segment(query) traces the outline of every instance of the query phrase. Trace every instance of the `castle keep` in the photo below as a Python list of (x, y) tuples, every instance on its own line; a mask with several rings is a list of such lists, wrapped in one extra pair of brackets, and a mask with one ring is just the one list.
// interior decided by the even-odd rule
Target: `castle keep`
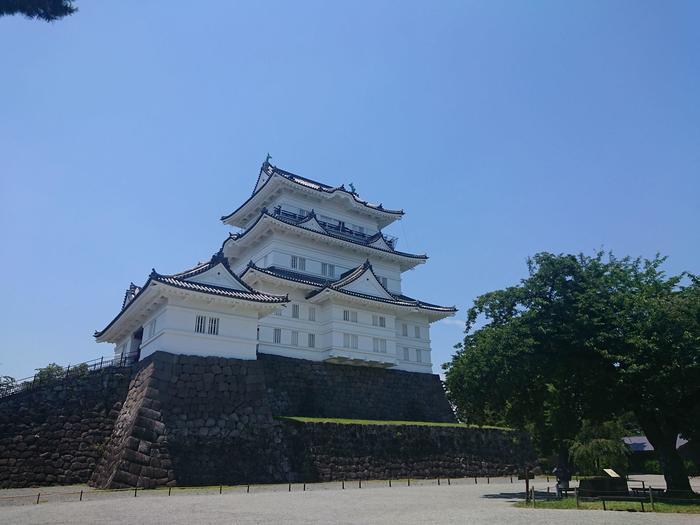
[[(60, 379), (34, 388), (20, 388), (0, 400), (0, 487), (86, 482), (99, 487), (143, 487), (380, 478), (497, 475), (511, 474), (532, 458), (528, 438), (507, 430), (472, 428), (457, 425), (438, 376), (433, 374), (429, 331), (431, 322), (453, 315), (457, 310), (412, 298), (403, 292), (401, 274), (428, 260), (426, 256), (398, 251), (397, 240), (381, 231), (404, 213), (362, 200), (353, 188), (331, 187), (263, 163), (252, 196), (221, 221), (240, 230), (229, 235), (212, 259), (170, 276), (153, 271), (142, 286), (131, 285), (115, 318), (95, 335), (97, 341), (115, 344), (115, 358), (109, 367)], [(330, 418), (448, 423), (444, 426), (345, 424), (323, 421)]]

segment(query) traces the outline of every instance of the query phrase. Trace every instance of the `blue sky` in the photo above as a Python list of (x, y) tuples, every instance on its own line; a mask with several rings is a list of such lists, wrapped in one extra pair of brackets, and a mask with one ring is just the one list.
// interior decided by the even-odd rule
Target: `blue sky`
[(353, 182), (363, 197), (407, 210), (405, 219), (391, 229), (403, 250), (429, 253), (429, 263), (405, 274), (404, 291), (418, 298), (461, 308), (458, 319), (433, 325), (434, 367), (447, 360), (461, 335), (464, 311), (478, 294), (515, 283), (526, 274), (525, 258), (539, 251), (591, 253), (602, 247), (623, 255), (669, 254), (668, 271), (700, 271), (700, 72), (699, 3), (626, 1), (533, 2), (202, 2), (149, 1), (82, 2), (78, 14), (50, 25), (17, 17), (0, 19), (0, 202), (2, 294), (0, 305), (0, 373), (23, 377), (52, 360), (64, 364), (110, 354), (112, 346), (95, 344), (91, 336), (116, 314), (129, 281), (142, 283), (153, 266), (161, 272), (176, 272), (215, 253), (229, 230), (218, 221), (250, 194), (259, 166), (268, 150), (279, 167), (332, 184)]

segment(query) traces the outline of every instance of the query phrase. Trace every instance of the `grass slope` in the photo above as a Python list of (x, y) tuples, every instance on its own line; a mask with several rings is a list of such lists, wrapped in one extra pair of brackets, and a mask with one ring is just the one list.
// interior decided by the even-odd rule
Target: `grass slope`
[(281, 416), (277, 419), (295, 421), (303, 423), (330, 423), (354, 425), (375, 425), (420, 426), (450, 427), (467, 428), (485, 428), (503, 430), (512, 430), (509, 428), (504, 427), (471, 425), (460, 423), (446, 423), (436, 422), (414, 421), (382, 420), (369, 420), (355, 419), (333, 418), (319, 418), (295, 416)]

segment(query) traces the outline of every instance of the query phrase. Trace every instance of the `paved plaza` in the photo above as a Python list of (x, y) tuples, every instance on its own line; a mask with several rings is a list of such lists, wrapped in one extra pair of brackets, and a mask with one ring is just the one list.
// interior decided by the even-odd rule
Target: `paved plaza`
[[(246, 487), (224, 488), (220, 496), (218, 487), (193, 490), (174, 489), (169, 497), (167, 490), (143, 491), (134, 496), (133, 491), (112, 492), (96, 491), (82, 487), (63, 487), (2, 490), (0, 496), (0, 524), (92, 524), (115, 523), (127, 524), (258, 523), (334, 523), (421, 524), (429, 523), (508, 524), (659, 524), (697, 524), (700, 520), (699, 515), (678, 515), (634, 512), (516, 509), (512, 503), (522, 499), (524, 485), (522, 481), (511, 484), (509, 479), (497, 479), (487, 484), (481, 479), (477, 485), (473, 480), (451, 481), (449, 487), (443, 479), (439, 487), (436, 481), (412, 481), (410, 488), (404, 482), (394, 482), (390, 489), (385, 482), (369, 482), (358, 488), (357, 482), (348, 482), (344, 491), (338, 483), (308, 485), (305, 492), (302, 485), (284, 486), (253, 486), (247, 494)], [(541, 493), (553, 488), (553, 482), (537, 479), (535, 486)], [(648, 482), (661, 486), (660, 477), (645, 477)], [(81, 488), (84, 492), (82, 501), (78, 501)], [(36, 505), (36, 495), (40, 492), (40, 503)]]

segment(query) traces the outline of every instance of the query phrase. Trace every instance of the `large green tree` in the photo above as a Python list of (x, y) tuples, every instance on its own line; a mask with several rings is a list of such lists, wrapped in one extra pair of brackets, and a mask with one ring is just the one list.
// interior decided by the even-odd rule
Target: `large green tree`
[(7, 15), (21, 14), (28, 18), (45, 20), (46, 21), (53, 21), (72, 14), (77, 11), (73, 0), (0, 0), (0, 16)]
[(562, 463), (568, 461), (568, 444), (579, 434), (584, 420), (599, 423), (631, 410), (659, 455), (669, 490), (691, 490), (684, 466), (674, 447), (677, 434), (698, 437), (700, 386), (700, 281), (691, 275), (667, 277), (661, 269), (664, 259), (620, 259), (600, 253), (593, 256), (540, 253), (528, 261), (529, 275), (518, 285), (479, 296), (468, 314), (465, 337), (452, 361), (445, 366), (448, 393), (462, 420), (475, 422), (502, 421), (531, 431), (542, 453), (557, 452)]

